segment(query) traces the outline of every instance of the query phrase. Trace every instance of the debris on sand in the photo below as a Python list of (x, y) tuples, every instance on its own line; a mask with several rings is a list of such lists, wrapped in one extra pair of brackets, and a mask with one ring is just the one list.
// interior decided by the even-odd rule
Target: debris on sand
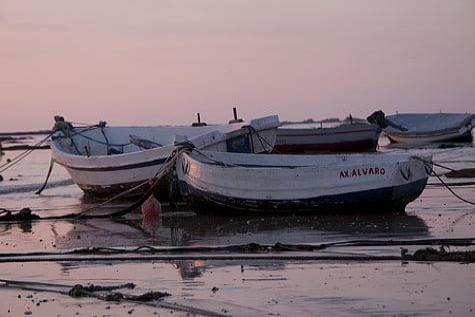
[(28, 221), (35, 220), (40, 218), (38, 215), (34, 214), (30, 208), (22, 208), (20, 211), (16, 212), (11, 211), (6, 209), (0, 208), (0, 222), (11, 221)]
[(455, 251), (451, 252), (446, 251), (444, 247), (442, 247), (438, 250), (428, 247), (430, 248), (421, 249), (414, 252), (414, 254), (409, 254), (407, 249), (401, 247), (401, 256), (403, 260), (422, 261), (443, 261), (462, 262), (466, 262), (475, 263), (475, 251)]
[(475, 178), (475, 168), (465, 168), (463, 169), (451, 171), (445, 174), (444, 175), (448, 178)]
[(144, 302), (148, 302), (160, 299), (164, 297), (170, 296), (170, 294), (165, 292), (152, 291), (139, 295), (134, 295), (126, 294), (119, 292), (115, 292), (107, 294), (104, 296), (97, 295), (96, 292), (101, 292), (114, 290), (124, 288), (135, 288), (135, 284), (131, 283), (110, 287), (104, 286), (96, 286), (92, 284), (88, 286), (84, 286), (80, 284), (75, 285), (69, 290), (68, 295), (75, 298), (82, 297), (91, 297), (105, 300), (106, 301), (112, 301), (119, 302), (123, 300), (135, 301)]
[(136, 284), (132, 283), (128, 283), (124, 284), (115, 286), (98, 286), (93, 284), (87, 285), (89, 286), (84, 286), (80, 284), (77, 284), (73, 287), (71, 289), (68, 294), (69, 296), (74, 297), (84, 297), (84, 294), (89, 293), (101, 291), (108, 291), (127, 288), (128, 289), (134, 289)]

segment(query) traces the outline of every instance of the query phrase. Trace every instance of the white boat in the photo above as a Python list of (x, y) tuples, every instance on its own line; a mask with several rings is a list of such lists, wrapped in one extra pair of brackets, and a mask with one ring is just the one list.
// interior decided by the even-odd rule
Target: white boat
[(386, 116), (386, 120), (408, 130), (406, 132), (391, 126), (384, 128), (385, 135), (394, 143), (421, 144), (436, 142), (471, 142), (473, 139), (472, 130), (475, 125), (475, 115), (471, 114), (455, 113), (405, 113)]
[(197, 148), (215, 151), (248, 152), (256, 153), (265, 152), (270, 152), (275, 142), (276, 130), (280, 123), (278, 117), (274, 115), (253, 120), (247, 123), (243, 122), (223, 125), (190, 127), (186, 126), (126, 127), (114, 127), (74, 128), (67, 137), (64, 132), (56, 132), (51, 143), (52, 157), (55, 162), (65, 167), (72, 179), (84, 192), (96, 195), (109, 195), (119, 193), (136, 186), (154, 176), (165, 161), (176, 148), (175, 142), (189, 141)]
[[(276, 211), (310, 211), (317, 212), (329, 210), (348, 210), (361, 212), (372, 211), (383, 212), (402, 211), (409, 202), (416, 199), (422, 192), (427, 182), (430, 166), (418, 159), (405, 154), (379, 153), (375, 154), (321, 155), (295, 155), (222, 153), (207, 151), (195, 151), (180, 155), (176, 169), (181, 193), (195, 210), (216, 210), (222, 212), (226, 210), (278, 212)], [(430, 161), (431, 157), (426, 155), (425, 160)]]
[(376, 149), (381, 130), (379, 126), (361, 123), (346, 123), (333, 127), (318, 127), (300, 128), (296, 125), (293, 127), (280, 127), (277, 132), (277, 140), (274, 148), (274, 152), (283, 154), (292, 153), (294, 154), (336, 152), (374, 152)]

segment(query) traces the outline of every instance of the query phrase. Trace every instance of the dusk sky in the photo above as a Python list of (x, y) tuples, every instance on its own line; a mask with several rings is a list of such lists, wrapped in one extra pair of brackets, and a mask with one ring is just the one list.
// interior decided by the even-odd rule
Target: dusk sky
[(231, 107), (237, 106), (242, 117), (249, 119), (255, 116), (277, 113), (282, 120), (353, 116), (365, 117), (380, 108), (388, 114), (396, 112), (475, 112), (475, 0), (368, 1), (265, 0), (135, 1), (104, 0), (96, 1), (72, 1), (56, 0), (30, 1), (0, 0), (0, 131), (50, 128), (53, 115), (60, 114), (73, 121), (95, 123), (101, 120), (122, 125), (188, 124), (195, 120), (195, 113), (200, 112), (203, 120), (214, 123), (228, 121), (232, 115)]

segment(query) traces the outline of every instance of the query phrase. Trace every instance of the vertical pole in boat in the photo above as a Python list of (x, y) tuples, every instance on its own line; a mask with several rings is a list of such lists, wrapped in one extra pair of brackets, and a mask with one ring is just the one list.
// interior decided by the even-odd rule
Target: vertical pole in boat
[(237, 113), (237, 108), (235, 107), (233, 107), (233, 110), (234, 120), (238, 121), (236, 120), (238, 120)]
[(200, 113), (197, 113), (197, 122), (192, 123), (193, 128), (194, 127), (198, 127), (205, 126), (208, 125), (204, 122), (201, 122), (201, 120)]
[(229, 121), (229, 124), (238, 123), (244, 122), (243, 121), (243, 120), (238, 118), (237, 113), (237, 108), (235, 107), (233, 107), (233, 113), (234, 119)]

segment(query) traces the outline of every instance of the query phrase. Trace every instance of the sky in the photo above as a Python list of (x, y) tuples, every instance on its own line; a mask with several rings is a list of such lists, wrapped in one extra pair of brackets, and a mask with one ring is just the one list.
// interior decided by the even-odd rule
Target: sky
[(380, 108), (388, 114), (396, 112), (475, 112), (475, 1), (469, 0), (357, 0), (286, 0), (130, 0), (50, 0), (34, 1), (0, 0), (0, 131), (50, 128), (55, 114), (61, 114), (71, 121), (89, 123), (105, 120), (111, 125), (191, 124), (199, 111), (204, 122), (217, 123), (232, 119), (232, 106), (237, 106), (240, 116), (246, 119), (276, 113), (282, 120), (319, 119), (330, 117), (365, 117)]

